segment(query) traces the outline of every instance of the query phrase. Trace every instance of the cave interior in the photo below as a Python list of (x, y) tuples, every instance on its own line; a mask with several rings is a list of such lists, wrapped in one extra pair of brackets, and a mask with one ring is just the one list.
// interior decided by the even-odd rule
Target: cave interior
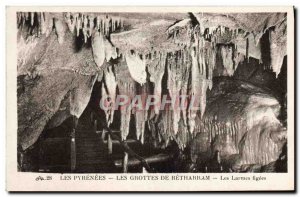
[[(17, 17), (18, 37), (17, 41), (18, 55), (18, 170), (33, 172), (115, 173), (128, 172), (133, 173), (158, 172), (287, 172), (287, 66), (286, 43), (286, 13), (246, 13), (240, 14), (186, 13), (78, 13), (18, 12)], [(130, 109), (126, 107), (113, 110), (100, 109), (100, 99), (106, 96), (115, 99), (117, 95), (143, 96), (156, 95), (161, 99), (165, 94), (169, 99), (181, 95), (195, 95), (198, 110), (170, 110), (171, 104), (162, 110), (152, 107), (145, 110)]]

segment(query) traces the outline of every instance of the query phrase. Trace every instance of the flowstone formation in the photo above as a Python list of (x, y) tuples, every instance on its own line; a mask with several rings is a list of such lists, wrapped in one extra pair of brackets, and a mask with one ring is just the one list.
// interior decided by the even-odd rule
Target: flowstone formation
[[(161, 100), (152, 108), (140, 110), (127, 105), (120, 108), (120, 128), (122, 140), (126, 140), (130, 130), (131, 117), (135, 117), (136, 138), (145, 144), (147, 136), (161, 148), (167, 147), (170, 141), (175, 141), (181, 150), (190, 149), (191, 161), (195, 162), (204, 154), (210, 155), (219, 150), (221, 157), (228, 158), (233, 155), (238, 155), (233, 166), (252, 164), (266, 165), (277, 160), (286, 141), (286, 125), (279, 118), (283, 106), (281, 96), (286, 94), (286, 89), (276, 91), (275, 86), (282, 81), (281, 73), (287, 53), (286, 46), (286, 32), (287, 22), (285, 13), (229, 13), (223, 14), (203, 13), (79, 13), (19, 12), (17, 16), (18, 80), (18, 144), (24, 151), (35, 143), (44, 129), (56, 127), (70, 116), (80, 117), (89, 102), (95, 81), (101, 83), (101, 97), (109, 96), (113, 102), (119, 94), (133, 98), (137, 95), (142, 95), (143, 104), (147, 95), (155, 95)], [(160, 109), (162, 99), (165, 94), (172, 99), (194, 108)], [(104, 120), (109, 127), (115, 120), (115, 109), (106, 109)], [(243, 73), (248, 73), (249, 65), (254, 68), (243, 81), (239, 80)], [(259, 88), (252, 80), (258, 76), (262, 79)], [(179, 95), (186, 95), (185, 100)], [(267, 82), (263, 80), (268, 75)]]

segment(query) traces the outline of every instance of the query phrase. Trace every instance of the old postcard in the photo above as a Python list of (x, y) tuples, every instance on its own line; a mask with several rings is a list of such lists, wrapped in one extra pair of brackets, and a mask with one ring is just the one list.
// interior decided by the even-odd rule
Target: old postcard
[(294, 88), (294, 11), (291, 7), (7, 7), (7, 124), (6, 187), (8, 191), (274, 191), (290, 191), (295, 189)]

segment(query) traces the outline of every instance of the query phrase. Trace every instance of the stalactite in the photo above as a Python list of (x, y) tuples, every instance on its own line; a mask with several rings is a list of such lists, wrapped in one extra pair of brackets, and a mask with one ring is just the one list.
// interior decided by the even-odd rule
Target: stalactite
[(83, 15), (83, 25), (82, 30), (84, 38), (84, 41), (86, 44), (88, 36), (87, 32), (87, 28), (88, 22), (87, 16)]
[[(121, 123), (120, 127), (121, 135), (122, 140), (126, 140), (127, 137), (129, 133), (129, 127), (132, 111), (130, 104), (130, 100), (135, 96), (136, 92), (135, 86), (135, 82), (132, 78), (129, 72), (128, 65), (127, 67), (126, 62), (122, 61), (115, 66), (115, 71), (117, 83), (117, 86), (119, 91), (119, 95), (122, 95), (128, 98), (129, 100), (121, 106), (119, 108), (121, 115)], [(124, 102), (123, 100), (120, 102)]]
[(30, 15), (31, 22), (31, 26), (33, 26), (34, 22), (34, 17), (35, 13), (33, 12), (31, 12)]
[(29, 56), (38, 43), (38, 42), (37, 38), (30, 38), (30, 40), (24, 40), (23, 36), (20, 36), (20, 38), (18, 42), (18, 68), (19, 68), (26, 64), (28, 60)]
[(61, 20), (57, 19), (54, 19), (54, 24), (56, 32), (58, 39), (59, 44), (62, 44), (64, 41), (65, 32), (65, 28), (64, 24)]
[(245, 57), (243, 54), (239, 53), (236, 51), (234, 53), (234, 62), (235, 68), (234, 69), (236, 70), (239, 64), (244, 61)]
[(71, 13), (66, 13), (65, 15), (65, 19), (69, 29), (71, 33), (73, 33), (75, 29), (76, 23), (76, 17), (72, 16), (71, 18)]
[(103, 108), (101, 105), (101, 107), (103, 110), (105, 114), (107, 126), (108, 126), (108, 128), (111, 123), (111, 114), (110, 109), (105, 110), (106, 106), (108, 109), (110, 106), (110, 102), (109, 104), (110, 99), (108, 91), (106, 89), (106, 85), (104, 80), (101, 86), (101, 99), (104, 98), (105, 98), (105, 101), (100, 101), (102, 102), (104, 102), (100, 104), (105, 106)]
[[(97, 14), (67, 13), (60, 15), (56, 13), (30, 13), (17, 13), (17, 21), (19, 30), (25, 31), (18, 38), (18, 48), (21, 52), (18, 58), (18, 66), (25, 64), (27, 55), (35, 46), (42, 35), (48, 36), (54, 27), (60, 44), (64, 42), (64, 37), (73, 38), (65, 35), (67, 29), (78, 36), (83, 37), (86, 43), (91, 36), (92, 50), (95, 62), (100, 69), (96, 70), (102, 73), (105, 61), (109, 62), (108, 70), (104, 69), (104, 77), (98, 77), (102, 83), (102, 96), (109, 96), (115, 101), (117, 85), (120, 95), (133, 96), (136, 92), (137, 81), (144, 91), (146, 87), (146, 66), (150, 76), (150, 81), (154, 83), (154, 94), (160, 98), (162, 93), (162, 79), (167, 65), (167, 80), (170, 97), (180, 104), (183, 98), (177, 98), (181, 95), (193, 96), (194, 100), (187, 99), (187, 103), (198, 109), (168, 109), (161, 113), (159, 104), (154, 107), (155, 116), (149, 116), (145, 110), (133, 110), (126, 105), (121, 108), (121, 122), (120, 129), (122, 133), (122, 140), (126, 139), (129, 132), (129, 126), (131, 115), (135, 115), (136, 136), (143, 144), (144, 140), (145, 122), (149, 122), (154, 117), (162, 120), (154, 120), (159, 123), (159, 134), (155, 133), (153, 138), (157, 138), (159, 143), (164, 142), (166, 147), (171, 140), (175, 140), (181, 149), (185, 148), (197, 133), (207, 133), (207, 143), (213, 143), (218, 137), (226, 144), (234, 144), (235, 148), (239, 146), (241, 139), (248, 130), (235, 120), (227, 124), (216, 118), (206, 117), (206, 95), (207, 89), (211, 89), (216, 60), (217, 47), (221, 47), (220, 51), (225, 72), (220, 75), (232, 76), (240, 62), (250, 57), (261, 60), (260, 39), (265, 31), (249, 32), (236, 28), (231, 29), (222, 25), (208, 27), (200, 22), (196, 26), (191, 23), (191, 19), (183, 20), (167, 31), (170, 36), (167, 41), (163, 40), (166, 35), (162, 35), (162, 41), (157, 48), (148, 48), (139, 52), (139, 45), (135, 48), (136, 52), (129, 52), (130, 48), (120, 51), (115, 47), (121, 44), (111, 39), (111, 33), (120, 33), (125, 36), (121, 30), (129, 29), (129, 34), (133, 27), (130, 20), (126, 21), (122, 18), (101, 13)], [(278, 76), (286, 51), (286, 24), (283, 22), (269, 29), (270, 35), (271, 67)], [(105, 110), (108, 126), (112, 124), (115, 110)], [(260, 149), (267, 153), (266, 144), (277, 150), (276, 144), (265, 140), (264, 144), (260, 144)], [(275, 157), (272, 151), (271, 155), (260, 157), (259, 160), (264, 163)], [(254, 151), (256, 147), (252, 146), (240, 150), (246, 153)], [(251, 153), (244, 161), (250, 163), (256, 157)], [(253, 126), (254, 114), (250, 114), (247, 124)], [(110, 66), (122, 61), (123, 65)], [(119, 67), (125, 66), (121, 72)], [(35, 77), (36, 73), (28, 75)], [(120, 70), (114, 73), (113, 69)], [(125, 22), (126, 28), (122, 29)], [(141, 94), (147, 94), (148, 90)], [(249, 136), (248, 140), (253, 138)]]
[(104, 39), (105, 56), (106, 61), (108, 62), (112, 59), (116, 59), (118, 56), (116, 49), (107, 39)]
[(81, 116), (87, 105), (90, 99), (91, 94), (94, 84), (97, 79), (98, 76), (96, 75), (92, 77), (88, 77), (81, 81), (77, 88), (73, 89), (71, 93), (70, 94), (70, 114), (75, 116), (78, 118)]
[(42, 34), (45, 34), (47, 38), (49, 36), (52, 30), (54, 24), (53, 23), (53, 18), (48, 14), (50, 13), (42, 13), (44, 20), (44, 22), (42, 22), (41, 27)]
[(92, 46), (94, 59), (98, 67), (101, 67), (106, 59), (106, 61), (110, 61), (112, 57), (112, 59), (116, 59), (117, 57), (117, 53), (115, 47), (112, 46), (106, 38), (104, 38), (103, 34), (100, 32), (95, 32), (93, 36), (92, 37)]
[(81, 28), (82, 24), (81, 18), (78, 14), (76, 17), (76, 26), (75, 24), (76, 28), (76, 32), (77, 38), (79, 36), (80, 32), (80, 30), (82, 27)]
[(35, 36), (38, 37), (45, 34), (47, 38), (48, 36), (52, 30), (53, 24), (53, 17), (51, 17), (50, 18), (49, 13), (39, 12), (32, 12), (28, 13), (27, 11), (26, 13), (20, 12), (22, 13), (17, 13), (17, 24), (19, 29), (21, 29), (25, 28), (26, 25), (27, 27), (27, 32), (30, 36), (33, 33), (35, 33)]
[(248, 49), (249, 53), (249, 57), (252, 57), (259, 60), (260, 62), (262, 61), (261, 58), (261, 49), (260, 42), (258, 38), (259, 38), (259, 35), (257, 39), (254, 34), (255, 33), (250, 33), (247, 38), (248, 38), (249, 45)]
[(104, 75), (104, 79), (102, 85), (102, 97), (106, 98), (109, 97), (109, 100), (106, 104), (108, 108), (108, 110), (104, 110), (106, 115), (106, 119), (108, 127), (112, 124), (114, 116), (114, 112), (115, 110), (113, 105), (113, 101), (114, 103), (116, 99), (116, 92), (117, 84), (113, 70), (112, 66), (109, 66), (105, 72)]
[(139, 106), (142, 108), (137, 107), (134, 112), (135, 116), (136, 130), (136, 136), (139, 141), (143, 144), (144, 142), (144, 136), (145, 128), (145, 124), (148, 118), (148, 112), (143, 106), (145, 106), (146, 100), (148, 95), (149, 89), (146, 83), (142, 86), (138, 88), (142, 91), (139, 91), (139, 95), (141, 95), (140, 99), (142, 99), (138, 102), (141, 102), (142, 106)]
[(188, 144), (189, 140), (189, 134), (191, 134), (187, 131), (187, 127), (184, 124), (183, 119), (180, 119), (179, 124), (179, 128), (178, 133), (175, 139), (176, 139), (176, 141), (178, 145), (181, 150), (184, 150)]
[(207, 79), (202, 79), (200, 83), (200, 91), (201, 91), (198, 100), (199, 98), (199, 104), (201, 117), (202, 117), (205, 111), (206, 107), (206, 94), (208, 87), (208, 86), (210, 83), (210, 81), (205, 80)]
[(89, 27), (88, 30), (88, 35), (89, 37), (93, 34), (94, 26), (95, 28), (94, 19), (93, 18), (89, 17), (88, 20)]
[(142, 59), (139, 55), (134, 52), (129, 52), (127, 53), (126, 54), (126, 62), (130, 73), (132, 78), (137, 82), (142, 85), (145, 83), (146, 83), (146, 76), (147, 78), (146, 71), (146, 63), (145, 59)]
[(37, 25), (38, 23), (37, 28), (37, 37), (40, 37), (41, 35), (41, 26), (42, 22), (41, 19), (42, 21), (41, 17), (41, 13), (39, 11), (36, 16), (37, 20), (36, 18), (37, 22)]
[(123, 19), (122, 19), (118, 17), (109, 17), (111, 16), (101, 14), (97, 15), (93, 14), (71, 13), (65, 13), (64, 17), (68, 27), (72, 34), (76, 27), (76, 35), (79, 36), (80, 32), (81, 29), (83, 34), (85, 43), (89, 37), (93, 35), (94, 31), (98, 31), (102, 33), (104, 36), (109, 37), (109, 34), (117, 30), (122, 28), (124, 23)]
[(221, 54), (223, 62), (224, 67), (227, 75), (231, 76), (233, 75), (235, 70), (234, 69), (233, 55), (233, 51), (232, 47), (227, 45), (223, 45), (222, 47), (221, 45)]
[[(121, 112), (121, 124), (120, 128), (121, 132), (121, 136), (122, 140), (126, 140), (129, 133), (129, 127), (131, 116), (131, 108), (125, 105), (126, 106), (122, 106), (120, 110)], [(132, 84), (128, 84), (126, 83), (124, 84), (119, 86), (119, 84), (118, 83), (118, 87), (123, 86), (124, 89), (120, 91), (121, 93), (121, 91), (125, 93), (126, 92), (133, 92), (133, 88)]]
[[(207, 29), (207, 31), (203, 30), (204, 27), (200, 25), (201, 26), (196, 26), (193, 30), (193, 34), (194, 41), (192, 42), (192, 46), (190, 50), (190, 55), (192, 58), (191, 74), (190, 78), (191, 84), (191, 89), (190, 94), (191, 98), (198, 98), (191, 101), (191, 105), (194, 107), (199, 107), (201, 116), (204, 114), (206, 106), (206, 92), (208, 88), (211, 89), (212, 87), (212, 82), (213, 72), (215, 65), (216, 51), (214, 42), (210, 42), (204, 39), (212, 38), (212, 35), (208, 34), (215, 31)], [(189, 131), (192, 132), (194, 131), (196, 114), (198, 110), (189, 109), (187, 113), (188, 115), (188, 119)]]
[[(181, 95), (187, 96), (189, 93), (189, 82), (191, 67), (191, 60), (190, 55), (188, 50), (183, 50), (181, 59), (183, 67), (182, 72), (182, 86), (180, 92)], [(180, 100), (181, 110), (183, 122), (183, 123), (186, 127), (188, 124), (187, 110), (186, 110), (188, 106), (188, 99), (186, 98), (181, 98)]]
[(40, 24), (41, 28), (41, 34), (46, 34), (47, 37), (49, 34), (50, 33), (47, 33), (51, 27), (49, 27), (49, 14), (47, 13), (41, 13), (41, 26)]
[[(188, 130), (187, 109), (188, 105), (187, 98), (185, 97), (179, 97), (178, 103), (179, 107), (178, 112), (175, 113), (178, 114), (179, 118), (178, 125), (178, 134), (176, 139), (177, 143), (182, 150), (186, 147), (188, 143), (190, 138)], [(177, 61), (176, 63), (178, 64), (181, 71), (181, 86), (179, 92), (180, 96), (187, 96), (188, 94), (188, 86), (191, 68), (190, 61), (190, 55), (188, 50), (179, 50), (177, 54)]]
[(105, 58), (105, 54), (104, 39), (101, 32), (97, 32), (92, 38), (92, 46), (94, 59), (98, 67), (101, 67), (103, 65)]
[(213, 45), (212, 45), (210, 46), (209, 47), (207, 51), (208, 63), (208, 69), (207, 84), (209, 89), (212, 89), (213, 70), (215, 69), (216, 61), (216, 47)]
[(101, 29), (99, 28), (101, 28), (100, 24), (101, 26), (100, 16), (97, 16), (96, 19), (96, 29), (97, 31), (101, 31)]
[(243, 34), (238, 31), (238, 32), (234, 40), (235, 47), (235, 51), (237, 51), (237, 53), (244, 54), (242, 55), (246, 56), (246, 52), (247, 48), (246, 50), (247, 45), (246, 40)]
[(270, 44), (270, 50), (271, 62), (270, 64), (272, 69), (276, 74), (277, 77), (279, 73), (280, 73), (283, 62), (284, 56), (288, 55), (287, 54), (287, 45), (286, 26), (287, 28), (286, 20), (275, 26), (274, 30), (269, 30)]
[(173, 120), (173, 114), (171, 110), (164, 110), (162, 113), (162, 119), (160, 123), (157, 125), (159, 125), (158, 128), (160, 134), (164, 140), (165, 144), (165, 147), (167, 147), (169, 142), (170, 142), (170, 139), (174, 139), (175, 135), (176, 135), (174, 130), (173, 127), (174, 118)]
[[(161, 99), (162, 89), (162, 79), (165, 72), (166, 58), (166, 53), (160, 53), (155, 57), (151, 58), (146, 61), (148, 62), (147, 65), (148, 71), (150, 74), (150, 81), (154, 83), (154, 95)], [(159, 114), (160, 107), (160, 103), (154, 106), (154, 108), (155, 114)]]
[[(201, 98), (201, 92), (200, 94), (201, 88), (201, 81), (200, 70), (198, 64), (198, 60), (197, 55), (198, 55), (197, 51), (198, 49), (196, 47), (192, 49), (191, 54), (192, 59), (191, 76), (191, 92), (190, 94), (192, 99), (191, 103), (193, 107), (198, 107), (199, 105), (199, 101), (203, 99), (199, 99), (200, 96)], [(194, 132), (195, 122), (196, 115), (198, 111), (192, 108), (189, 108), (188, 112), (188, 116), (189, 130), (192, 134)]]
[(179, 93), (181, 89), (183, 80), (183, 70), (186, 65), (183, 65), (181, 60), (178, 57), (180, 52), (176, 52), (175, 54), (169, 53), (167, 56), (167, 61), (168, 81), (168, 87), (169, 93), (173, 103), (172, 102), (173, 120), (173, 127), (175, 135), (177, 134), (180, 119), (180, 115), (179, 100)]

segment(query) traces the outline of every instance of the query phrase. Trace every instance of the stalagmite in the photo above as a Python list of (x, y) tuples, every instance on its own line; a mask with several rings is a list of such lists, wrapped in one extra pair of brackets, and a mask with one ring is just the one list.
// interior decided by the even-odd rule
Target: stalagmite
[(126, 61), (131, 77), (137, 82), (141, 85), (143, 85), (145, 82), (146, 84), (146, 76), (147, 78), (146, 71), (146, 63), (145, 59), (141, 59), (138, 54), (137, 55), (134, 51), (133, 53), (129, 52), (127, 53), (126, 54), (126, 58), (125, 56)]
[(105, 58), (105, 47), (104, 40), (103, 36), (101, 32), (96, 32), (92, 37), (92, 46), (94, 59), (98, 67), (101, 67), (103, 65)]

